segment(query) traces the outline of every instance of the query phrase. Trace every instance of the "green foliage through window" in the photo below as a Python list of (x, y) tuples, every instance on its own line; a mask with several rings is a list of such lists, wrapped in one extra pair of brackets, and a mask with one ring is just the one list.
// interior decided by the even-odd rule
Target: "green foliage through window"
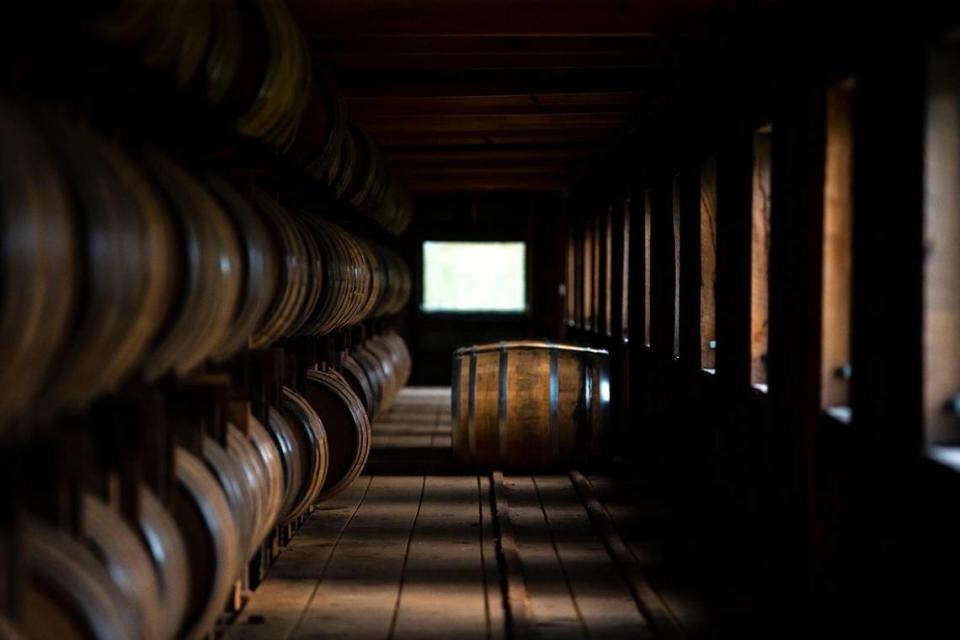
[(522, 242), (450, 242), (428, 241), (423, 243), (423, 297), (422, 310), (430, 312), (524, 312), (526, 308), (526, 244)]

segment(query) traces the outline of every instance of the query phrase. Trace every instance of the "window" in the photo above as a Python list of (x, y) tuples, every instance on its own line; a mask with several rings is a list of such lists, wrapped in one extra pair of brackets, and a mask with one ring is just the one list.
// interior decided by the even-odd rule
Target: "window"
[(652, 196), (651, 189), (646, 189), (644, 195), (643, 218), (643, 244), (644, 248), (643, 265), (643, 273), (644, 283), (643, 292), (644, 298), (643, 302), (644, 324), (644, 346), (651, 346), (651, 285), (652, 281), (651, 274), (651, 242), (652, 220)]
[(428, 241), (423, 243), (423, 310), (429, 312), (524, 312), (526, 308), (526, 244), (522, 242), (442, 242)]
[(772, 127), (768, 125), (758, 129), (754, 134), (753, 149), (751, 267), (751, 382), (759, 388), (766, 389), (767, 379), (768, 326), (769, 312), (768, 298), (769, 286), (768, 272), (769, 262), (771, 189), (771, 151)]
[(597, 333), (601, 333), (603, 329), (603, 275), (602, 266), (603, 231), (600, 216), (596, 214), (592, 220), (593, 229), (592, 236), (593, 240), (592, 253), (593, 260), (592, 269), (593, 281), (592, 290), (593, 294), (592, 303), (594, 320), (591, 328)]
[(588, 222), (584, 224), (582, 269), (583, 283), (582, 291), (583, 299), (583, 328), (589, 330), (593, 328), (593, 234), (592, 225)]
[(960, 441), (958, 395), (960, 391), (960, 45), (955, 42), (938, 48), (929, 62), (925, 173), (924, 348), (924, 403), (928, 441), (953, 445)]
[(672, 218), (673, 260), (673, 357), (678, 358), (680, 354), (680, 290), (681, 270), (680, 266), (681, 258), (680, 252), (681, 242), (681, 177), (677, 173), (672, 180)]
[(629, 196), (625, 200), (622, 210), (623, 220), (623, 235), (622, 239), (623, 245), (622, 276), (622, 337), (625, 342), (629, 337), (629, 297), (630, 283), (629, 279), (630, 269), (630, 234), (631, 200)]
[(716, 369), (716, 240), (717, 236), (716, 215), (716, 175), (717, 169), (716, 156), (702, 160), (700, 171), (700, 303), (701, 368), (712, 371)]
[(852, 108), (853, 88), (852, 80), (832, 87), (827, 93), (826, 108), (826, 135), (824, 192), (821, 375), (821, 406), (832, 415), (846, 422), (849, 418), (850, 338), (851, 318), (853, 193), (852, 188), (853, 150)]
[(605, 215), (605, 245), (604, 258), (605, 266), (604, 270), (605, 274), (605, 311), (604, 315), (605, 321), (605, 331), (606, 335), (611, 336), (613, 331), (612, 329), (613, 321), (612, 313), (614, 292), (613, 289), (613, 208), (612, 205), (607, 208)]
[(566, 275), (564, 292), (565, 300), (565, 305), (566, 323), (571, 326), (576, 324), (576, 298), (577, 294), (576, 279), (576, 252), (575, 235), (571, 232), (569, 236), (567, 244), (566, 263)]

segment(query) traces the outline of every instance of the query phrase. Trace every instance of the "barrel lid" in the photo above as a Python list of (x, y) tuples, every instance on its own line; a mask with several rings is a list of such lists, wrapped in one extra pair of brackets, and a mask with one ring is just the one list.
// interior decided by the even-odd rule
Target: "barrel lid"
[(536, 350), (540, 349), (587, 353), (602, 355), (609, 355), (607, 350), (590, 348), (577, 345), (543, 341), (519, 340), (517, 341), (504, 341), (458, 348), (455, 352), (456, 356), (474, 353), (497, 351), (503, 349), (510, 350), (527, 349)]

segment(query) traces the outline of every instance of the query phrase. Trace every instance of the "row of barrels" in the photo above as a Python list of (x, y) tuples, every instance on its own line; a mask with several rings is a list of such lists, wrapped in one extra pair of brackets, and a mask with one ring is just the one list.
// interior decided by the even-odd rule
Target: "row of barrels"
[(329, 75), (311, 68), (310, 55), (302, 34), (282, 1), (243, 2), (236, 0), (185, 3), (124, 0), (113, 10), (95, 17), (95, 32), (108, 41), (139, 47), (145, 66), (169, 70), (181, 86), (199, 85), (207, 98), (226, 112), (241, 135), (263, 141), (284, 152), (290, 162), (304, 170), (314, 180), (330, 188), (337, 198), (363, 211), (391, 233), (401, 234), (412, 219), (412, 199), (390, 175), (383, 153), (366, 132), (349, 120), (344, 99)]
[(20, 595), (21, 616), (0, 622), (0, 637), (41, 639), (103, 638), (165, 640), (172, 638), (202, 638), (211, 632), (247, 562), (276, 527), (297, 520), (315, 504), (343, 490), (363, 470), (371, 445), (370, 418), (389, 406), (409, 375), (410, 357), (403, 340), (393, 332), (373, 336), (353, 349), (342, 374), (332, 369), (308, 369), (301, 391), (284, 386), (279, 406), (271, 407), (266, 425), (249, 414), (243, 424), (228, 424), (222, 440), (204, 435), (199, 455), (179, 446), (174, 451), (175, 491), (167, 506), (145, 485), (139, 486), (139, 517), (131, 523), (99, 497), (87, 491), (81, 493), (79, 535), (74, 535), (29, 517), (22, 532), (23, 591)]
[(81, 126), (50, 114), (29, 115), (15, 106), (0, 104), (0, 337), (0, 436), (30, 427), (15, 419), (30, 410), (79, 412), (94, 399), (133, 378), (149, 383), (170, 375), (184, 376), (206, 362), (226, 362), (238, 350), (263, 348), (284, 337), (324, 335), (367, 319), (398, 313), (407, 302), (412, 285), (405, 262), (393, 251), (353, 235), (313, 213), (288, 211), (279, 201), (253, 186), (241, 190), (213, 173), (191, 173), (156, 149), (126, 149)]

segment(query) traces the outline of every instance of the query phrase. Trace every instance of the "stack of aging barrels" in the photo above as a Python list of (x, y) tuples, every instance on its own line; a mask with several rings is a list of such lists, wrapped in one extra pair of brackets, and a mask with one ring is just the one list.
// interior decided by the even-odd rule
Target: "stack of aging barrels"
[(92, 16), (92, 29), (102, 40), (137, 50), (145, 67), (168, 72), (181, 87), (196, 90), (233, 122), (235, 130), (244, 137), (258, 140), (281, 152), (286, 161), (299, 168), (316, 183), (328, 188), (339, 201), (351, 204), (393, 234), (401, 234), (412, 221), (412, 199), (390, 175), (382, 150), (357, 124), (350, 121), (344, 101), (333, 80), (327, 74), (311, 68), (309, 52), (304, 37), (282, 1), (245, 2), (238, 0), (181, 3), (122, 0), (114, 10)]
[[(410, 353), (388, 320), (405, 306), (411, 289), (409, 270), (396, 252), (353, 234), (314, 211), (291, 211), (263, 190), (185, 167), (155, 148), (127, 148), (54, 114), (3, 103), (0, 107), (0, 417), (0, 443), (12, 465), (6, 472), (23, 475), (23, 492), (0, 491), (5, 514), (17, 514), (0, 522), (0, 540), (16, 568), (1, 573), (14, 576), (13, 596), (0, 603), (0, 636), (34, 638), (196, 638), (210, 634), (228, 602), (256, 581), (256, 572), (315, 504), (343, 490), (361, 472), (370, 449), (370, 421), (388, 407), (410, 374)], [(54, 474), (28, 463), (39, 441)]]

